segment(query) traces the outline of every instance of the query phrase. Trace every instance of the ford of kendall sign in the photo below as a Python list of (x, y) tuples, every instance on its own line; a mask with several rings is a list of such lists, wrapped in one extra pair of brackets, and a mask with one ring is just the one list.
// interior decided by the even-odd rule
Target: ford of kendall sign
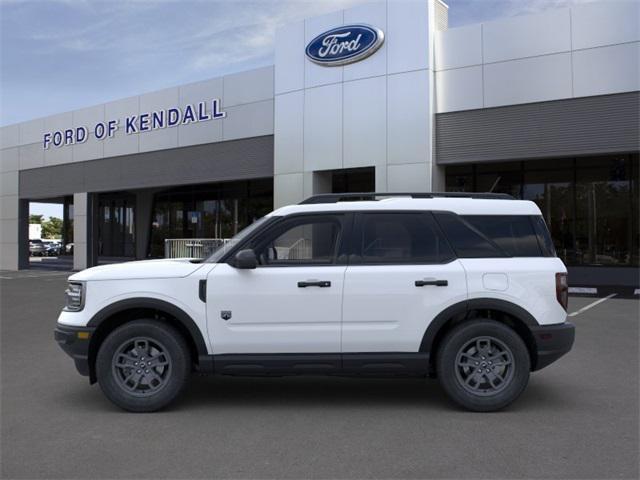
[(90, 133), (97, 140), (106, 140), (114, 137), (117, 131), (122, 131), (127, 135), (142, 133), (159, 129), (169, 128), (188, 124), (220, 119), (226, 117), (226, 112), (222, 111), (220, 99), (215, 98), (208, 102), (204, 101), (194, 104), (188, 104), (182, 108), (178, 107), (146, 112), (130, 115), (122, 119), (117, 118), (99, 122), (94, 125), (78, 125), (74, 127), (56, 131), (44, 132), (42, 147), (47, 150), (51, 147), (62, 147), (86, 142)]
[(382, 30), (366, 25), (359, 24), (340, 27), (325, 32), (313, 39), (306, 47), (306, 55), (311, 61), (324, 66), (339, 66), (359, 61), (374, 53), (384, 43), (384, 34)]

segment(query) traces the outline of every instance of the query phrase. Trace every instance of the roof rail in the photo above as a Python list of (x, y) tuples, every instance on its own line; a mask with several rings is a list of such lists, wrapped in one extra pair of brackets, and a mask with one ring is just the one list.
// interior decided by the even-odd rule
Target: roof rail
[(333, 193), (312, 195), (298, 204), (309, 204), (336, 203), (342, 201), (364, 201), (377, 200), (381, 198), (398, 197), (405, 197), (426, 199), (433, 198), (461, 198), (484, 199), (509, 200), (515, 200), (510, 194), (498, 193), (448, 192), (409, 192), (405, 193), (391, 192), (357, 192), (353, 193)]

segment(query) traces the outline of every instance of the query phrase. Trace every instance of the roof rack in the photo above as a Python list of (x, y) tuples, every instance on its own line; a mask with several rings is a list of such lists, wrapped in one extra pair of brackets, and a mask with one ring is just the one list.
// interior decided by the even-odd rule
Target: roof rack
[(408, 192), (404, 193), (392, 192), (357, 192), (353, 193), (333, 193), (312, 195), (298, 204), (309, 204), (336, 203), (342, 201), (366, 201), (377, 200), (381, 198), (398, 197), (407, 197), (419, 199), (440, 198), (461, 198), (484, 199), (507, 200), (516, 200), (511, 195), (502, 193), (442, 192)]

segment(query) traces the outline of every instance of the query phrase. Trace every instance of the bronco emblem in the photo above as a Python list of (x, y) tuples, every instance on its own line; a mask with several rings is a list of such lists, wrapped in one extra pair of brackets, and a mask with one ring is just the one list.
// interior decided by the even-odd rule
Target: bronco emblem
[(222, 319), (226, 321), (232, 318), (232, 312), (229, 310), (222, 310), (220, 315)]

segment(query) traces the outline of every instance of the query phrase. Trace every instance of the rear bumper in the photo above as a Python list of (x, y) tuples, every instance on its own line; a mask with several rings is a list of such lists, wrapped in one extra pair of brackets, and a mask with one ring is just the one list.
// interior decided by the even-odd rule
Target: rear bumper
[(85, 327), (75, 327), (58, 324), (54, 330), (54, 339), (59, 344), (63, 351), (69, 355), (74, 361), (76, 368), (81, 375), (86, 376), (90, 376), (89, 359), (89, 346), (90, 340), (95, 328)]
[(575, 327), (571, 322), (566, 322), (561, 324), (547, 325), (532, 327), (531, 331), (535, 339), (537, 351), (537, 360), (533, 370), (539, 370), (549, 365), (570, 351), (573, 345), (575, 337)]

